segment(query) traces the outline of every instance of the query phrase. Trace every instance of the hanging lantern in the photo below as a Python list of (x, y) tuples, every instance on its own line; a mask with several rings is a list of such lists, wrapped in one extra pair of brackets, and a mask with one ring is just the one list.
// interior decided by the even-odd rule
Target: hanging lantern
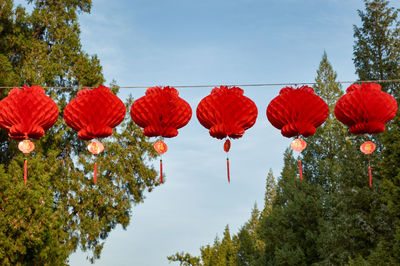
[[(221, 86), (213, 89), (210, 94), (201, 100), (197, 108), (196, 115), (201, 125), (208, 129), (211, 136), (218, 139), (231, 138), (235, 139), (243, 136), (246, 130), (252, 127), (256, 120), (258, 113), (257, 107), (253, 101), (244, 95), (244, 91), (238, 87), (233, 87)], [(225, 141), (224, 150), (228, 153), (230, 146), (230, 141)], [(229, 169), (229, 158), (227, 155), (227, 164), (228, 182), (230, 182)]]
[[(179, 92), (175, 88), (166, 86), (168, 87), (152, 87), (147, 89), (145, 95), (134, 102), (132, 105), (130, 113), (133, 121), (139, 126), (143, 128), (143, 135), (150, 137), (160, 137), (171, 138), (178, 135), (178, 130), (186, 125), (191, 120), (192, 112), (190, 105), (179, 96)], [(165, 143), (157, 141), (154, 145), (155, 150), (161, 155), (168, 149)], [(160, 156), (160, 182), (163, 183), (162, 168), (162, 159)]]
[(302, 86), (296, 89), (292, 87), (286, 87), (280, 90), (280, 94), (270, 102), (267, 108), (267, 118), (274, 127), (281, 130), (281, 134), (286, 137), (293, 137), (301, 135), (307, 138), (308, 137), (314, 135), (316, 132), (316, 128), (322, 125), (326, 120), (329, 114), (329, 109), (324, 100), (315, 94), (313, 88), (306, 86)]
[(33, 86), (29, 87), (25, 85), (22, 89), (16, 88), (12, 89), (6, 97), (0, 101), (0, 127), (8, 131), (9, 137), (16, 140), (23, 140), (18, 144), (18, 148), (25, 154), (24, 171), (24, 182), (27, 183), (27, 154), (34, 150), (35, 146), (29, 139), (38, 139), (43, 136), (45, 132), (57, 122), (59, 112), (57, 105), (51, 98), (45, 95), (45, 90), (39, 86)]
[[(349, 127), (349, 132), (356, 135), (365, 134), (377, 134), (385, 131), (385, 124), (394, 118), (397, 113), (398, 107), (396, 100), (389, 94), (382, 91), (380, 85), (375, 83), (363, 83), (362, 85), (356, 84), (350, 85), (345, 94), (337, 102), (335, 108), (335, 116), (340, 122)], [(370, 185), (372, 187), (371, 167), (370, 163), (369, 154), (375, 150), (375, 144), (368, 140), (367, 142), (363, 143), (360, 148), (363, 153), (368, 154), (368, 162)]]
[[(108, 87), (100, 86), (93, 89), (84, 89), (79, 91), (76, 98), (69, 102), (64, 111), (64, 119), (67, 125), (78, 132), (78, 137), (83, 140), (91, 140), (97, 138), (104, 138), (112, 135), (113, 129), (123, 121), (126, 112), (124, 103), (115, 95), (111, 91)], [(89, 150), (95, 157), (94, 180), (95, 184), (97, 184), (97, 156), (105, 147), (98, 141), (94, 141), (87, 146)]]
[(358, 135), (359, 134), (377, 134), (385, 131), (385, 124), (387, 123), (395, 117), (398, 108), (396, 100), (389, 94), (381, 91), (381, 87), (379, 84), (371, 83), (363, 83), (362, 85), (354, 84), (349, 87), (346, 91), (346, 94), (341, 97), (337, 102), (335, 108), (335, 116), (340, 122), (349, 127), (350, 133)]
[[(286, 137), (297, 137), (301, 135), (306, 138), (315, 134), (316, 132), (316, 128), (322, 125), (326, 120), (329, 114), (329, 108), (325, 101), (314, 93), (313, 87), (305, 86), (298, 87), (300, 88), (286, 87), (280, 90), (280, 94), (269, 103), (266, 114), (268, 119), (273, 126), (280, 130), (282, 135)], [(307, 146), (306, 142), (302, 139), (298, 138), (292, 141), (291, 146), (295, 151), (302, 152)], [(303, 179), (302, 171), (301, 158), (299, 154), (299, 169), (300, 179)]]

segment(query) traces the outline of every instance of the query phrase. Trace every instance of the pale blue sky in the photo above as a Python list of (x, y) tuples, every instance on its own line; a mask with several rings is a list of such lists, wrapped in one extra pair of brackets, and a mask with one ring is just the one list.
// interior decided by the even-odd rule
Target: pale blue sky
[[(364, 7), (361, 0), (116, 0), (94, 0), (91, 14), (80, 15), (82, 43), (85, 51), (100, 58), (107, 84), (114, 78), (120, 86), (141, 85), (220, 84), (303, 82), (313, 82), (324, 49), (340, 80), (356, 80), (352, 57), (353, 35), (353, 24), (360, 24), (356, 9)], [(128, 265), (149, 266), (168, 265), (167, 256), (182, 250), (198, 255), (200, 246), (212, 242), (218, 232), (219, 236), (228, 223), (233, 234), (246, 221), (255, 202), (262, 208), (267, 171), (272, 167), (275, 177), (279, 176), (282, 165), (282, 154), (290, 142), (268, 123), (265, 113), (268, 102), (278, 94), (280, 87), (245, 88), (245, 94), (256, 102), (259, 112), (256, 125), (247, 131), (243, 138), (233, 141), (230, 154), (231, 170), (231, 184), (227, 184), (225, 154), (222, 148), (223, 142), (210, 137), (194, 116), (188, 125), (180, 131), (178, 137), (166, 141), (170, 148), (163, 158), (167, 182), (146, 195), (144, 203), (134, 207), (131, 223), (125, 232), (120, 228), (113, 231), (107, 240), (100, 260), (96, 261), (95, 265)], [(211, 88), (180, 89), (180, 96), (189, 102), (194, 112), (199, 101), (209, 93)], [(70, 258), (71, 265), (91, 265), (85, 260), (86, 254), (79, 251)], [(121, 98), (131, 94), (136, 98), (143, 96), (145, 89), (121, 89)]]

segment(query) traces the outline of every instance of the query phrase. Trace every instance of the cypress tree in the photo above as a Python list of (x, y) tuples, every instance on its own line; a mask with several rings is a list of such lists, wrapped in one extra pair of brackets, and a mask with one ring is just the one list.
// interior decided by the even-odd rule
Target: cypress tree
[[(91, 260), (99, 258), (103, 244), (111, 230), (120, 224), (124, 229), (129, 224), (132, 205), (143, 201), (145, 191), (150, 190), (157, 184), (155, 171), (146, 165), (145, 158), (154, 158), (156, 155), (151, 145), (138, 128), (127, 116), (116, 134), (104, 141), (105, 151), (99, 157), (99, 181), (97, 187), (92, 182), (93, 159), (86, 149), (86, 143), (78, 139), (75, 132), (62, 123), (62, 112), (69, 100), (75, 97), (78, 89), (61, 89), (56, 86), (97, 86), (104, 82), (101, 65), (97, 57), (88, 55), (82, 49), (79, 37), (80, 32), (77, 17), (78, 12), (90, 12), (91, 0), (73, 1), (61, 0), (32, 0), (27, 2), (33, 4), (33, 10), (30, 14), (21, 6), (15, 7), (12, 0), (0, 1), (0, 86), (20, 86), (24, 84), (48, 86), (46, 93), (56, 101), (60, 110), (60, 119), (36, 144), (36, 149), (29, 157), (28, 184), (24, 185), (22, 180), (24, 156), (17, 148), (17, 142), (9, 139), (6, 132), (1, 129), (0, 140), (0, 210), (0, 264), (5, 265), (65, 265), (70, 254), (79, 248), (92, 252)], [(1, 90), (1, 98), (5, 97), (9, 91)], [(112, 89), (116, 94), (119, 90), (115, 85)], [(127, 100), (127, 108), (132, 100)]]

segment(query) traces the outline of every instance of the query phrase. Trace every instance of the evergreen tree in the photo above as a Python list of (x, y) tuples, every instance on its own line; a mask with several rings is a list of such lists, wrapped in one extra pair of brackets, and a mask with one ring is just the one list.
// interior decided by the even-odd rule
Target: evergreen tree
[(266, 184), (266, 189), (264, 201), (264, 208), (261, 215), (264, 216), (268, 216), (268, 215), (272, 210), (273, 203), (276, 196), (276, 184), (275, 179), (273, 175), (272, 169), (270, 169), (267, 175)]
[[(137, 126), (127, 116), (116, 134), (104, 141), (105, 151), (99, 157), (99, 178), (98, 187), (92, 183), (93, 158), (86, 150), (86, 144), (76, 137), (76, 133), (62, 122), (62, 112), (69, 100), (76, 96), (77, 89), (62, 89), (57, 86), (97, 86), (104, 82), (101, 66), (96, 56), (90, 56), (82, 50), (79, 38), (78, 12), (90, 12), (91, 0), (76, 1), (60, 0), (30, 0), (34, 10), (29, 14), (22, 6), (14, 7), (13, 0), (2, 0), (0, 4), (0, 86), (19, 86), (23, 84), (47, 86), (47, 94), (57, 102), (60, 110), (60, 119), (36, 144), (36, 149), (29, 157), (27, 186), (22, 182), (24, 155), (17, 150), (17, 142), (9, 139), (6, 132), (2, 130), (0, 136), (0, 210), (0, 264), (5, 265), (65, 265), (70, 254), (79, 248), (93, 252), (91, 260), (99, 258), (103, 244), (110, 231), (120, 224), (124, 229), (129, 224), (132, 205), (143, 201), (145, 189), (150, 190), (157, 184), (155, 171), (144, 162), (146, 158), (154, 158), (156, 154)], [(0, 97), (5, 97), (9, 91), (2, 89)], [(112, 91), (117, 94), (118, 88), (113, 86)], [(132, 100), (127, 101), (127, 109)]]
[(317, 188), (307, 183), (305, 178), (302, 182), (298, 177), (298, 166), (297, 161), (293, 156), (292, 150), (286, 149), (284, 156), (284, 166), (278, 184), (276, 197), (274, 201), (272, 210), (268, 216), (262, 217), (259, 230), (260, 237), (266, 245), (262, 260), (264, 265), (308, 265), (318, 261), (318, 255), (316, 243), (318, 235), (318, 220), (322, 215), (322, 205), (319, 199), (319, 192)]
[(308, 139), (308, 146), (304, 152), (304, 171), (314, 185), (322, 188), (325, 193), (319, 194), (323, 204), (323, 214), (319, 222), (319, 229), (320, 235), (317, 242), (318, 250), (321, 262), (335, 265), (347, 263), (349, 259), (360, 255), (365, 256), (376, 244), (376, 240), (379, 224), (375, 218), (377, 208), (372, 209), (371, 206), (378, 205), (379, 198), (375, 190), (370, 190), (367, 185), (368, 174), (366, 171), (365, 158), (358, 148), (364, 138), (351, 136), (343, 125), (335, 119), (333, 113), (335, 104), (342, 94), (340, 84), (336, 82), (336, 74), (329, 62), (324, 52), (317, 74), (315, 92), (327, 102), (330, 112), (326, 122), (319, 128), (316, 134)]
[[(389, 2), (384, 0), (365, 1), (365, 11), (359, 11), (362, 24), (360, 27), (354, 26), (355, 43), (354, 48), (354, 62), (360, 79), (400, 79), (400, 28), (398, 16), (399, 10), (389, 6)], [(382, 201), (379, 206), (381, 211), (378, 215), (379, 222), (381, 225), (378, 245), (371, 253), (367, 259), (368, 263), (375, 264), (380, 261), (380, 263), (389, 265), (400, 264), (400, 201), (399, 197), (400, 191), (400, 170), (398, 166), (400, 155), (400, 146), (399, 141), (400, 133), (400, 119), (398, 114), (395, 119), (387, 125), (386, 131), (375, 138), (377, 145), (377, 150), (374, 159), (377, 165), (377, 169), (374, 173), (374, 180), (378, 181), (383, 180), (382, 185), (377, 188), (382, 188), (379, 194)], [(382, 86), (384, 90), (390, 93), (399, 101), (400, 99), (400, 85), (397, 83), (383, 83)]]
[[(390, 1), (382, 0), (364, 0), (365, 4), (365, 11), (359, 10), (358, 11), (362, 24), (360, 27), (354, 26), (354, 35), (355, 39), (354, 50), (354, 63), (356, 68), (356, 72), (361, 80), (376, 80), (399, 79), (400, 67), (400, 31), (398, 19), (398, 14), (399, 10), (388, 6)], [(400, 93), (398, 84), (386, 84), (382, 84), (385, 91), (392, 93), (398, 97), (400, 96)]]

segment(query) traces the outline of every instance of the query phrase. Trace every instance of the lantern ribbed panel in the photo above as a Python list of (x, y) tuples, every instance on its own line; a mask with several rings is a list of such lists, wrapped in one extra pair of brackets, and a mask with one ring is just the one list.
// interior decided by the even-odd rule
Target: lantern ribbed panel
[(196, 114), (199, 121), (205, 128), (209, 129), (209, 134), (213, 137), (220, 139), (222, 139), (228, 136), (231, 138), (238, 138), (242, 137), (246, 130), (253, 126), (256, 121), (258, 113), (257, 107), (253, 101), (247, 97), (243, 95), (244, 91), (238, 87), (229, 88), (226, 86), (221, 86), (212, 90), (210, 95), (207, 96), (201, 100), (197, 108)]
[(140, 98), (133, 103), (130, 114), (134, 122), (140, 127), (144, 128), (143, 132), (145, 136), (152, 137), (160, 136), (168, 138), (174, 137), (178, 135), (178, 130), (186, 125), (191, 120), (192, 112), (190, 105), (179, 96), (179, 92), (175, 88), (166, 86), (168, 87), (153, 87), (146, 90), (146, 95)]
[(90, 140), (96, 138), (105, 138), (113, 134), (113, 128), (120, 124), (124, 119), (126, 111), (124, 103), (115, 95), (111, 91), (108, 87), (100, 86), (93, 89), (84, 89), (78, 92), (77, 97), (70, 102), (66, 107), (64, 111), (64, 119), (67, 125), (78, 132), (78, 137), (84, 140)]
[(336, 104), (335, 109), (335, 115), (338, 120), (349, 127), (350, 134), (376, 134), (385, 131), (385, 124), (394, 118), (398, 109), (397, 101), (389, 94), (381, 91), (381, 87), (379, 84), (371, 83), (365, 83), (361, 85), (353, 84), (346, 91), (347, 93), (340, 98)]
[(310, 87), (306, 86), (302, 86), (302, 87), (295, 89), (291, 87), (286, 87), (280, 90), (280, 94), (271, 101), (267, 108), (267, 118), (274, 127), (281, 130), (281, 134), (286, 137), (291, 137), (300, 135), (307, 137), (314, 135), (316, 132), (316, 128), (322, 125), (326, 120), (329, 114), (329, 110), (328, 106), (322, 98), (314, 94), (314, 90)]
[(8, 131), (11, 139), (19, 140), (27, 138), (38, 139), (43, 136), (46, 130), (47, 130), (55, 124), (58, 118), (59, 111), (57, 105), (50, 97), (46, 96), (43, 88), (39, 86), (24, 86), (23, 89), (16, 88), (12, 89), (7, 97), (0, 101), (0, 126)]

